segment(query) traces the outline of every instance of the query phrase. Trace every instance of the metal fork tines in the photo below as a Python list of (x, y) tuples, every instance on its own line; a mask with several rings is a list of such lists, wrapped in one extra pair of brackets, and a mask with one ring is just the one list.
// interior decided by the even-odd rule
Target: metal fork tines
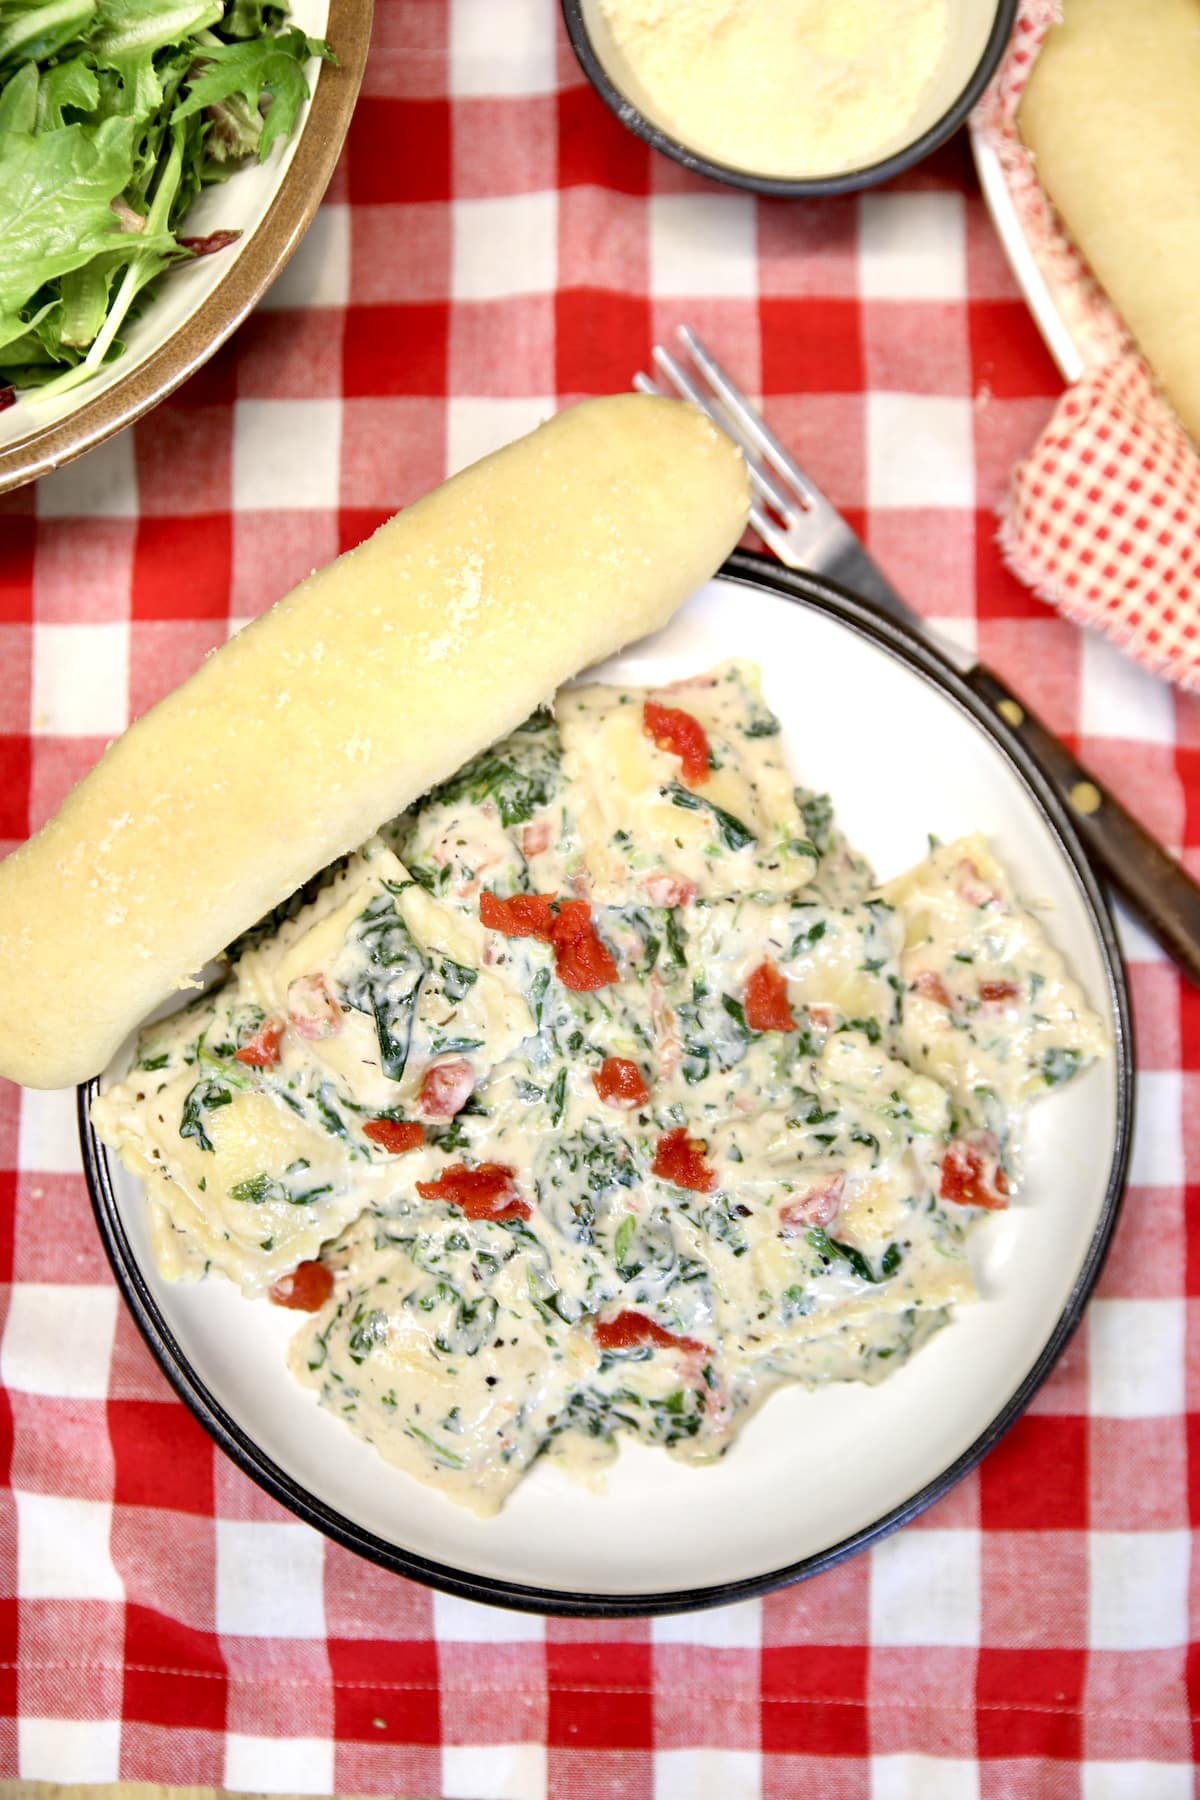
[(749, 522), (770, 550), (788, 567), (826, 568), (853, 539), (851, 530), (819, 488), (801, 470), (690, 327), (681, 324), (676, 333), (683, 354), (678, 356), (660, 344), (652, 350), (659, 381), (639, 372), (633, 384), (641, 392), (661, 395), (667, 389), (699, 406), (715, 424), (736, 442), (745, 456), (754, 495)]
[[(821, 573), (906, 628), (933, 637), (894, 588), (842, 515), (796, 463), (741, 392), (689, 327), (681, 325), (677, 331), (681, 355), (657, 345), (652, 353), (659, 381), (638, 373), (633, 385), (644, 393), (662, 394), (665, 388), (694, 403), (739, 446), (747, 461), (753, 499), (748, 518), (766, 546), (789, 568)], [(975, 656), (962, 647), (938, 643), (959, 669), (972, 666)]]

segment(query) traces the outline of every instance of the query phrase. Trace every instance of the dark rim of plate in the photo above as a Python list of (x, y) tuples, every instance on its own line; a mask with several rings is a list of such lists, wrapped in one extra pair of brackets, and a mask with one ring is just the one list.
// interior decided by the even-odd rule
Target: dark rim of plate
[(1016, 14), (1017, 0), (997, 0), (992, 26), (982, 54), (970, 78), (950, 108), (919, 137), (885, 159), (830, 176), (792, 179), (762, 175), (718, 162), (698, 152), (650, 121), (614, 83), (596, 53), (583, 14), (584, 0), (561, 0), (566, 31), (577, 59), (589, 81), (620, 122), (640, 138), (693, 173), (723, 184), (781, 198), (794, 198), (838, 195), (881, 184), (914, 166), (939, 147), (962, 125), (995, 71), (1011, 33)]
[(830, 1568), (915, 1518), (975, 1467), (1022, 1413), (1052, 1370), (1078, 1323), (1101, 1269), (1118, 1217), (1130, 1152), (1134, 1104), (1132, 1033), (1126, 976), (1110, 912), (1063, 805), (1012, 734), (1002, 734), (986, 706), (935, 648), (886, 620), (846, 590), (818, 575), (788, 572), (761, 556), (737, 551), (718, 573), (727, 580), (795, 602), (832, 617), (919, 674), (955, 703), (992, 741), (1024, 781), (1075, 876), (1104, 956), (1113, 1024), (1117, 1114), (1111, 1167), (1102, 1212), (1061, 1315), (1024, 1380), (968, 1449), (929, 1483), (869, 1526), (813, 1555), (765, 1573), (701, 1588), (649, 1593), (577, 1593), (528, 1585), (458, 1570), (407, 1551), (358, 1525), (318, 1499), (269, 1458), (205, 1386), (188, 1361), (153, 1295), (131, 1246), (113, 1188), (107, 1150), (99, 1142), (87, 1112), (100, 1083), (95, 1079), (78, 1089), (78, 1115), (84, 1170), (102, 1242), (122, 1294), (145, 1341), (168, 1381), (221, 1450), (274, 1498), (334, 1541), (391, 1571), (461, 1597), (528, 1612), (579, 1617), (647, 1616), (692, 1611), (760, 1595)]

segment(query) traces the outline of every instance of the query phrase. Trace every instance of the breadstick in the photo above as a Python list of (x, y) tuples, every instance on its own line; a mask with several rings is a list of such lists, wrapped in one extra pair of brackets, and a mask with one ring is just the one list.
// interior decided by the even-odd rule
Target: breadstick
[(1039, 179), (1194, 440), (1200, 446), (1200, 174), (1200, 0), (1067, 0), (1063, 25), (1051, 30), (1030, 77), (1019, 111), (1020, 134), (1035, 156)]
[(371, 539), (312, 576), (206, 660), (201, 668), (118, 739), (39, 833), (0, 865), (0, 1073), (36, 1088), (69, 1085), (101, 1071), (132, 1028), (236, 936), (323, 867), (521, 721), (579, 669), (658, 627), (712, 572), (741, 535), (749, 506), (746, 472), (738, 451), (698, 411), (673, 401), (631, 395), (585, 402), (463, 472), (384, 525)]

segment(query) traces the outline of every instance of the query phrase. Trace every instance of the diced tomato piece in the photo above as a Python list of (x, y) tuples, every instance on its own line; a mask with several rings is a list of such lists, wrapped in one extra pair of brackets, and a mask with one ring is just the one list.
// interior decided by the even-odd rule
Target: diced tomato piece
[(340, 1032), (343, 1021), (342, 1010), (322, 974), (300, 976), (289, 985), (287, 997), (290, 1023), (300, 1036), (309, 1040), (323, 1039)]
[(955, 873), (956, 888), (960, 897), (969, 904), (980, 907), (997, 902), (1001, 897), (997, 889), (983, 880), (977, 866), (971, 858), (962, 858), (956, 866)]
[(506, 1166), (488, 1163), (472, 1168), (461, 1163), (448, 1166), (435, 1181), (415, 1183), (420, 1198), (457, 1206), (469, 1219), (501, 1222), (511, 1219), (526, 1220), (531, 1217), (531, 1207), (516, 1193), (514, 1171)]
[(280, 1060), (280, 1044), (286, 1027), (282, 1020), (267, 1018), (235, 1053), (235, 1060), (249, 1067), (274, 1068)]
[(940, 976), (934, 971), (927, 970), (921, 972), (916, 978), (913, 984), (915, 991), (923, 997), (948, 1010), (953, 1010), (953, 1002)]
[(1019, 992), (1018, 984), (1005, 980), (980, 981), (978, 991), (981, 1001), (988, 1003), (1001, 1003), (1018, 998)]
[(302, 1261), (292, 1272), (278, 1279), (268, 1290), (268, 1296), (272, 1303), (285, 1308), (307, 1312), (318, 1312), (333, 1292), (333, 1276), (327, 1267), (318, 1260)]
[(704, 728), (694, 716), (682, 709), (666, 706), (649, 699), (643, 707), (643, 731), (659, 749), (679, 757), (684, 781), (692, 786), (701, 785), (709, 778), (709, 746)]
[(746, 1022), (750, 1029), (757, 1032), (796, 1030), (796, 1022), (789, 1005), (786, 979), (776, 965), (769, 960), (756, 967), (747, 980), (744, 997), (744, 1009)]
[(424, 1131), (422, 1125), (415, 1121), (399, 1121), (387, 1118), (377, 1118), (368, 1121), (363, 1127), (363, 1135), (391, 1154), (400, 1154), (418, 1147), (424, 1142)]
[(502, 901), (488, 889), (480, 893), (480, 918), (485, 927), (515, 938), (532, 937), (548, 943), (551, 938), (553, 896), (518, 894)]
[(811, 1024), (819, 1029), (828, 1031), (833, 1026), (835, 1015), (834, 1007), (823, 1004), (806, 1004), (806, 1013)]
[(999, 1161), (996, 1141), (991, 1133), (977, 1133), (971, 1138), (958, 1139), (950, 1144), (943, 1159), (939, 1193), (942, 1200), (953, 1204), (999, 1210), (1007, 1207), (1008, 1181)]
[(649, 1090), (639, 1067), (633, 1060), (610, 1056), (593, 1075), (593, 1083), (601, 1101), (612, 1106), (631, 1109), (644, 1105), (649, 1100)]
[(840, 1207), (845, 1185), (845, 1175), (839, 1173), (822, 1183), (815, 1185), (781, 1207), (778, 1217), (781, 1225), (787, 1233), (829, 1224), (836, 1216)]
[(554, 837), (554, 821), (549, 817), (545, 817), (524, 825), (521, 831), (521, 853), (528, 859), (545, 852), (550, 846)]
[(690, 904), (696, 898), (697, 884), (691, 880), (664, 872), (649, 874), (642, 878), (640, 886), (652, 905), (665, 908), (676, 908)]
[(657, 1144), (651, 1172), (656, 1176), (688, 1190), (700, 1193), (710, 1193), (717, 1185), (717, 1173), (705, 1160), (706, 1145), (702, 1140), (690, 1138), (684, 1128), (678, 1128), (664, 1135)]
[(417, 1104), (424, 1117), (430, 1120), (445, 1120), (455, 1117), (462, 1109), (474, 1088), (474, 1072), (469, 1062), (462, 1057), (431, 1064), (426, 1070), (422, 1081)]
[(596, 932), (592, 923), (589, 903), (578, 898), (561, 901), (551, 928), (551, 939), (554, 949), (557, 974), (565, 986), (574, 991), (592, 991), (618, 980), (618, 970), (611, 954)]
[(650, 1346), (683, 1350), (689, 1352), (702, 1352), (706, 1347), (702, 1341), (669, 1332), (652, 1319), (635, 1311), (625, 1310), (606, 1320), (598, 1319), (593, 1322), (592, 1331), (594, 1340), (601, 1350), (619, 1350)]

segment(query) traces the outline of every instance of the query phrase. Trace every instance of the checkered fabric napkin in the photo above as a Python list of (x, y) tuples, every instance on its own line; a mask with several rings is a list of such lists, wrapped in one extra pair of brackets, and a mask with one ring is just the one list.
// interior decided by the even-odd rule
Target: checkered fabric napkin
[(1163, 397), (1111, 305), (1060, 224), (1016, 129), (1017, 107), (1047, 31), (1061, 19), (1061, 0), (1024, 0), (1005, 60), (976, 115), (977, 125), (998, 156), (1019, 219), (1056, 303), (1085, 359), (1085, 374), (1066, 394), (1027, 458), (1016, 466), (1000, 530), (1000, 546), (1016, 575), (1077, 623), (1099, 629), (1144, 666), (1193, 690), (1200, 688), (1200, 455)]
[[(86, 1203), (70, 1095), (0, 1091), (0, 1773), (76, 1783), (133, 1780), (480, 1800), (1183, 1800), (1192, 1793), (1200, 1575), (1191, 1550), (1200, 1497), (1200, 1003), (1137, 929), (1124, 924), (1139, 1033), (1139, 1123), (1128, 1202), (1099, 1290), (1063, 1362), (1003, 1444), (940, 1504), (874, 1550), (794, 1589), (708, 1615), (614, 1624), (544, 1620), (474, 1606), (404, 1583), (326, 1542), (269, 1500), (221, 1456), (170, 1391), (118, 1301)], [(622, 131), (578, 76), (553, 0), (381, 0), (365, 89), (335, 185), (293, 264), (231, 344), (139, 427), (43, 482), (0, 501), (0, 836), (6, 849), (43, 820), (112, 734), (184, 675), (235, 626), (446, 474), (579, 396), (623, 389), (650, 344), (688, 317), (730, 366), (917, 607), (997, 669), (1171, 847), (1200, 872), (1200, 707), (1038, 603), (1003, 565), (993, 527), (1012, 461), (1049, 418), (1059, 384), (992, 236), (961, 138), (898, 186), (820, 205), (765, 203), (697, 183)]]
[(1013, 570), (1077, 623), (1098, 627), (1145, 666), (1192, 689), (1200, 688), (1200, 458), (1138, 356), (1129, 356), (1086, 372), (1064, 397), (1029, 458), (1015, 470), (1009, 506), (1001, 525), (1000, 544)]

